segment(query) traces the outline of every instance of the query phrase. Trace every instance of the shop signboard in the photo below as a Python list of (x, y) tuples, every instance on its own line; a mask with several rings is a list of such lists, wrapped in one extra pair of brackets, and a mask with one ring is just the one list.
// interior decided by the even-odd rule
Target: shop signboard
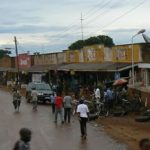
[[(24, 69), (31, 67), (31, 56), (25, 53), (26, 54), (19, 54), (18, 56), (18, 60), (19, 68)], [(17, 59), (16, 62), (17, 64)]]
[(42, 80), (42, 74), (32, 74), (32, 82), (41, 82)]
[(92, 45), (94, 46), (90, 46), (84, 47), (84, 61), (88, 63), (92, 62), (93, 63), (103, 62), (104, 60), (104, 49), (103, 45)]
[(96, 60), (96, 52), (94, 48), (89, 48), (87, 51), (87, 59), (90, 63), (91, 62)]
[(126, 58), (126, 50), (124, 49), (117, 49), (117, 57), (120, 61), (121, 58), (121, 60), (125, 60)]
[[(132, 45), (117, 45), (119, 46), (115, 46), (112, 48), (113, 54), (113, 62), (131, 62), (132, 60)], [(136, 45), (133, 45), (134, 61), (134, 62), (138, 62), (142, 60), (141, 55), (141, 49), (139, 44), (134, 44)]]

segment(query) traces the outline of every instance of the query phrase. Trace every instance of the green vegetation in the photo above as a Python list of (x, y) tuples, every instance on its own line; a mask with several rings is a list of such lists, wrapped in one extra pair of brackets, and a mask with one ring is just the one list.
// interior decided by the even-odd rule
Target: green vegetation
[(7, 50), (1, 50), (0, 48), (0, 58), (1, 58), (10, 54), (11, 54), (11, 52)]
[(102, 44), (107, 47), (112, 47), (114, 44), (113, 39), (111, 37), (104, 35), (101, 35), (97, 36), (91, 37), (85, 40), (79, 40), (71, 44), (69, 47), (70, 50), (74, 50), (83, 48), (84, 46), (88, 46), (96, 44)]

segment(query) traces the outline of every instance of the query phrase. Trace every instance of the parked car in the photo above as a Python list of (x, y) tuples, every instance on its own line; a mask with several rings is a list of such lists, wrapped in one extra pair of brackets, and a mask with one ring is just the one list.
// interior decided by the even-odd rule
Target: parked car
[(37, 90), (36, 91), (38, 94), (38, 102), (42, 102), (44, 103), (48, 101), (49, 103), (50, 101), (50, 97), (53, 93), (53, 92), (49, 84), (43, 83), (38, 83), (32, 82), (28, 84), (26, 92), (26, 96), (27, 102), (30, 102), (32, 98), (31, 94), (33, 90)]

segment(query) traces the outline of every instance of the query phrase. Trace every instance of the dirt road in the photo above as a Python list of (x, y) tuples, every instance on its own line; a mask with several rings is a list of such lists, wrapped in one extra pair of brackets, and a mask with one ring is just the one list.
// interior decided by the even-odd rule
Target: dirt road
[(139, 141), (144, 138), (150, 138), (150, 122), (143, 122), (145, 123), (140, 122), (136, 122), (135, 119), (135, 115), (129, 115), (131, 116), (121, 117), (108, 117), (104, 118), (104, 117), (99, 118), (98, 123), (99, 123), (104, 126), (106, 132), (112, 136), (112, 137), (117, 139), (122, 142), (127, 144), (128, 145), (130, 150), (139, 150)]
[(112, 139), (104, 132), (102, 127), (95, 127), (95, 123), (89, 123), (88, 126), (88, 139), (83, 141), (80, 137), (79, 126), (79, 122), (74, 117), (72, 120), (71, 124), (66, 124), (62, 125), (59, 122), (57, 126), (53, 121), (54, 121), (54, 117), (51, 112), (51, 107), (48, 105), (40, 105), (38, 108), (38, 112), (34, 112), (32, 111), (32, 107), (30, 104), (26, 104), (25, 100), (24, 99), (22, 100), (21, 109), (20, 113), (15, 113), (12, 104), (12, 99), (11, 95), (7, 92), (0, 91), (0, 150), (11, 150), (15, 142), (18, 138), (18, 133), (19, 129), (23, 127), (27, 127), (31, 129), (33, 132), (31, 147), (32, 150), (51, 150), (49, 149), (58, 150), (127, 150), (126, 146), (119, 143)]

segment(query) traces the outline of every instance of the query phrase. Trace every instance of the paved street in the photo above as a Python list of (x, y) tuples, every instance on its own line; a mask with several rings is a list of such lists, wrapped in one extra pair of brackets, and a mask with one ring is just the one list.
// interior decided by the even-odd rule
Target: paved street
[(32, 108), (30, 104), (26, 104), (24, 100), (22, 100), (21, 111), (20, 113), (15, 113), (12, 104), (12, 98), (10, 94), (5, 92), (0, 92), (0, 103), (1, 101), (0, 108), (0, 150), (11, 150), (14, 144), (14, 143), (18, 138), (18, 132), (20, 128), (25, 127), (31, 128), (33, 132), (31, 147), (32, 150), (88, 150), (126, 150), (125, 146), (118, 143), (106, 135), (103, 130), (102, 127), (95, 127), (93, 123), (88, 124), (88, 140), (84, 141), (80, 139), (79, 124), (77, 120), (73, 119), (71, 124), (70, 125), (66, 124), (62, 125), (59, 122), (56, 126), (53, 121), (54, 120), (54, 116), (52, 115), (50, 106), (46, 105), (40, 105), (38, 109), (39, 109), (38, 112), (32, 112)]

